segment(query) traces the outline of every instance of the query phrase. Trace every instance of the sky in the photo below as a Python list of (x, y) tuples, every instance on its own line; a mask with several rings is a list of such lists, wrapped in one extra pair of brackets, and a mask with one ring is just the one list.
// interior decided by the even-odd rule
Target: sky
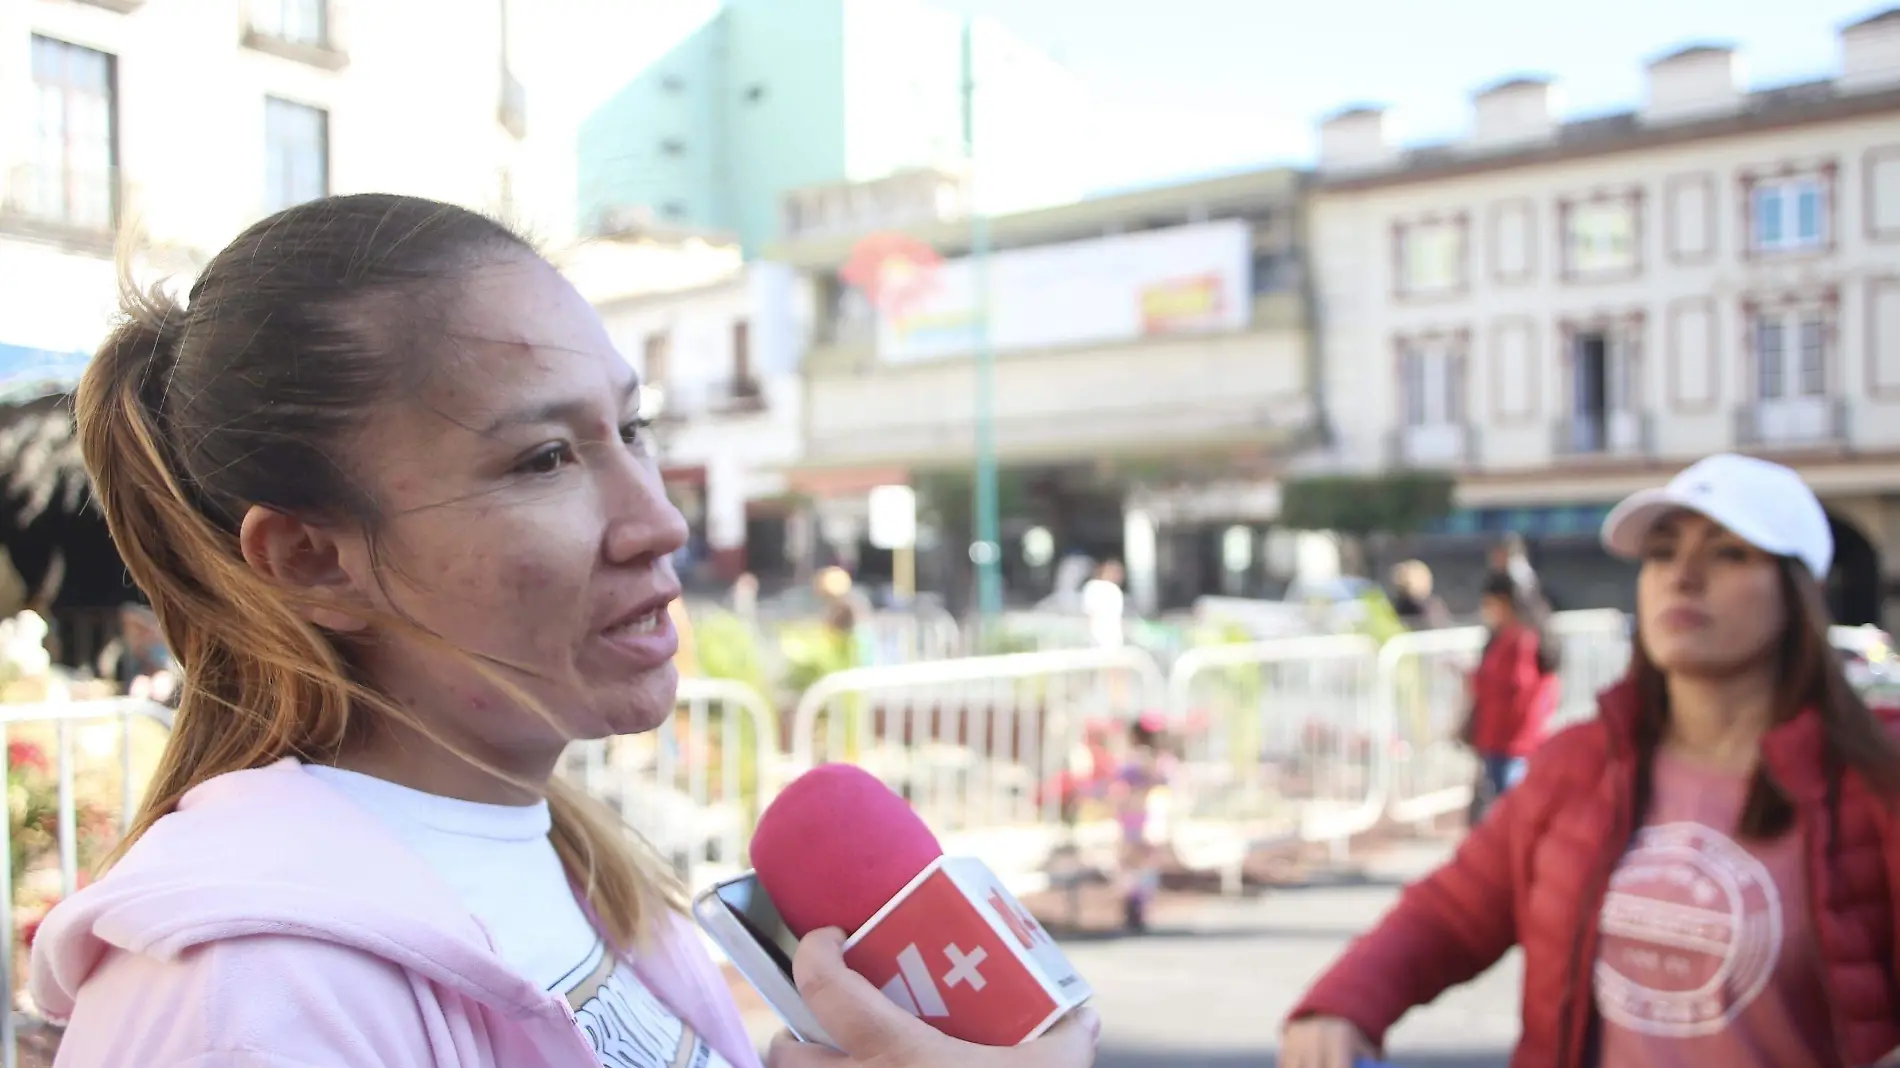
[[(1720, 42), (1740, 49), (1745, 80), (1757, 86), (1828, 76), (1838, 64), (1837, 27), (1899, 4), (1900, 0), (1598, 0), (1546, 6), (1506, 0), (1345, 0), (1332, 4), (1286, 0), (930, 0), (937, 7), (992, 17), (1062, 61), (1086, 83), (1099, 112), (1092, 185), (1098, 189), (1124, 188), (1271, 162), (1311, 162), (1318, 119), (1349, 104), (1388, 104), (1388, 129), (1405, 142), (1457, 137), (1467, 125), (1471, 92), (1512, 75), (1536, 73), (1555, 78), (1559, 111), (1573, 117), (1629, 108), (1641, 100), (1644, 62), (1685, 44)], [(717, 10), (716, 0), (544, 0), (546, 17), (574, 30), (540, 37), (560, 41), (530, 91), (571, 114), (599, 100)]]

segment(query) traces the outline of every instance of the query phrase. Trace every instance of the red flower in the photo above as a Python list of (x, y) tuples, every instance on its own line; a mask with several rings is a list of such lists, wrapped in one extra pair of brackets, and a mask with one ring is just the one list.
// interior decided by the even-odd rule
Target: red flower
[(51, 772), (51, 765), (44, 750), (34, 742), (22, 740), (12, 740), (7, 745), (7, 757), (9, 769), (16, 766), (30, 768), (43, 773)]

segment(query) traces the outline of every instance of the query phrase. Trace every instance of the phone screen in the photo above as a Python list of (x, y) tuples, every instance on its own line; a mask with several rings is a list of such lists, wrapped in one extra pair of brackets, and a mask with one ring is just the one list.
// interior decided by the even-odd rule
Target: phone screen
[(787, 978), (792, 976), (792, 959), (796, 951), (798, 941), (786, 926), (769, 897), (752, 874), (717, 886), (715, 893), (772, 959)]

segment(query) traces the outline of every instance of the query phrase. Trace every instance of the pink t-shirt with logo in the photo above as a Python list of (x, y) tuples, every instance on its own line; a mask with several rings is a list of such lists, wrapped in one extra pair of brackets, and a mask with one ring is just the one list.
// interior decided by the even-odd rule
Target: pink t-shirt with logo
[(1739, 841), (1735, 829), (1748, 792), (1748, 777), (1714, 772), (1659, 753), (1654, 768), (1653, 800), (1645, 824), (1614, 874), (1601, 913), (1601, 936), (1594, 980), (1596, 1004), (1603, 1022), (1601, 1068), (1830, 1068), (1839, 1064), (1822, 983), (1822, 964), (1811, 921), (1801, 836), (1793, 832), (1770, 842)]

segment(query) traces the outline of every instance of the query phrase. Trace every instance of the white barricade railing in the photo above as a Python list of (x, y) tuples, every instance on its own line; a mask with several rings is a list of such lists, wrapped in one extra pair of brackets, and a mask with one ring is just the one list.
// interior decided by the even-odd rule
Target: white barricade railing
[(950, 659), (965, 655), (964, 631), (955, 618), (940, 608), (926, 608), (913, 611), (887, 611), (874, 613), (861, 624), (861, 634), (872, 663), (878, 665), (903, 664)]
[(1177, 659), (1170, 675), (1170, 700), (1182, 734), (1183, 758), (1173, 782), (1175, 838), (1189, 843), (1182, 859), (1192, 867), (1219, 868), (1234, 878), (1251, 844), (1270, 837), (1336, 842), (1376, 826), (1383, 810), (1381, 725), (1376, 687), (1377, 642), (1360, 634), (1283, 639), (1188, 650)]
[(1558, 613), (1551, 618), (1550, 634), (1561, 642), (1561, 691), (1558, 708), (1550, 726), (1553, 731), (1594, 718), (1597, 713), (1597, 696), (1627, 673), (1630, 653), (1630, 618), (1616, 609)]
[(749, 686), (725, 679), (681, 678), (674, 717), (653, 731), (575, 745), (565, 755), (563, 773), (588, 793), (606, 803), (673, 863), (688, 884), (697, 887), (746, 867), (748, 842), (761, 810), (780, 784), (778, 719), (770, 703)]
[(1153, 659), (1137, 648), (1050, 651), (851, 670), (820, 678), (801, 698), (790, 729), (794, 767), (803, 769), (825, 761), (847, 760), (861, 765), (905, 795), (950, 848), (984, 857), (1006, 877), (1040, 869), (1050, 849), (1061, 837), (1061, 796), (1057, 786), (1089, 720), (1131, 722), (1143, 712), (1163, 708), (1166, 685)]
[(1389, 639), (1378, 652), (1377, 681), (1389, 772), (1386, 784), (1388, 815), (1401, 822), (1425, 820), (1468, 804), (1477, 766), (1471, 752), (1456, 739), (1469, 707), (1468, 678), (1483, 650), (1487, 632), (1480, 626), (1410, 632)]
[[(0, 979), (9, 1001), (0, 1008), (0, 1062), (10, 1068), (17, 1060), (17, 1039), (12, 997), (19, 980), (15, 966), (23, 914), (31, 920), (78, 888), (82, 865), (91, 866), (118, 841), (128, 827), (171, 722), (171, 709), (143, 699), (114, 698), (0, 705), (0, 751), (5, 752), (10, 793), (14, 773), (51, 780), (51, 806), (48, 812), (45, 783), (23, 782), (25, 797), (10, 800), (6, 821), (0, 823), (0, 887), (6, 887), (7, 922), (0, 943)], [(20, 841), (15, 841), (13, 804), (24, 800)], [(13, 870), (16, 852), (25, 857), (25, 870)]]

